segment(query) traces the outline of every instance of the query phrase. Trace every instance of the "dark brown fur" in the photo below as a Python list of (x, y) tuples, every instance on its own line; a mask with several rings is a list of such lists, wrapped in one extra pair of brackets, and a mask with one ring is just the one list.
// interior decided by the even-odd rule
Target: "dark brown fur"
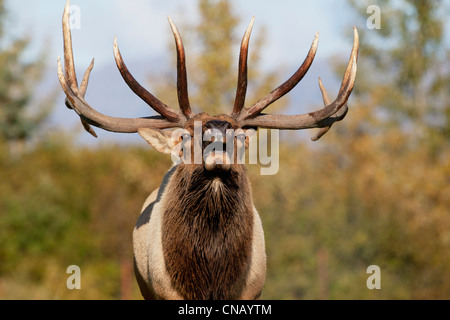
[[(202, 165), (180, 165), (174, 174), (168, 187), (172, 200), (167, 202), (164, 214), (162, 237), (165, 264), (174, 288), (186, 299), (235, 299), (239, 297), (246, 274), (249, 269), (251, 257), (253, 218), (250, 186), (243, 165), (233, 165), (230, 171), (223, 174), (205, 172)], [(221, 183), (217, 189), (214, 179), (220, 179)]]

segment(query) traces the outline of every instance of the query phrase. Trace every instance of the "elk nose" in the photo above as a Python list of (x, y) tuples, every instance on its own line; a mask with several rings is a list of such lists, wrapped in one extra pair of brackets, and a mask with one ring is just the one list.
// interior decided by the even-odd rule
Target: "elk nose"
[(214, 120), (212, 121), (210, 121), (205, 124), (205, 129), (216, 129), (220, 131), (223, 135), (224, 138), (226, 135), (226, 130), (231, 129), (232, 129), (232, 124), (226, 121)]
[(206, 129), (217, 129), (222, 130), (231, 129), (232, 127), (231, 123), (227, 122), (228, 121), (213, 120), (212, 121), (208, 121), (205, 125)]

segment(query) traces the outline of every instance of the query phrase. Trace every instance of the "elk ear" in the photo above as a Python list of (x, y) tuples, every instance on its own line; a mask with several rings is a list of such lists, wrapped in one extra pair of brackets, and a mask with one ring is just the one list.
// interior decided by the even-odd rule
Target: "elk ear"
[(172, 131), (165, 131), (154, 129), (146, 128), (142, 128), (137, 131), (153, 148), (159, 152), (166, 154), (170, 154), (177, 143), (177, 142), (172, 140)]

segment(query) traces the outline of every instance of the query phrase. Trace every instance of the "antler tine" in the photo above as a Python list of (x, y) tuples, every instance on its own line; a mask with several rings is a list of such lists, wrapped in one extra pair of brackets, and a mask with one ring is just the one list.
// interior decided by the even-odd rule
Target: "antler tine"
[(117, 66), (124, 80), (132, 91), (144, 101), (157, 112), (169, 121), (176, 122), (180, 122), (180, 114), (165, 104), (163, 103), (143, 87), (139, 84), (137, 80), (132, 76), (124, 62), (118, 46), (117, 35), (114, 39), (114, 55)]
[[(329, 125), (322, 128), (319, 131), (315, 136), (310, 139), (313, 141), (317, 141), (330, 130), (333, 123), (343, 120), (346, 116), (348, 112), (348, 105), (349, 104), (345, 103), (338, 112), (337, 112), (332, 116), (330, 116), (328, 120), (330, 123)], [(359, 43), (359, 39), (358, 34), (356, 28), (354, 28), (354, 34), (355, 42), (351, 53), (351, 57), (355, 57), (355, 61), (357, 62), (358, 57)], [(321, 79), (319, 77), (319, 85), (322, 95), (325, 107), (326, 107), (332, 103), (326, 90), (323, 84)], [(345, 72), (343, 81), (341, 85), (340, 91), (344, 90), (344, 85), (349, 81), (349, 77), (351, 77), (352, 69), (349, 62)]]
[[(330, 115), (330, 119), (333, 119), (333, 122), (329, 125), (320, 129), (318, 133), (313, 137), (311, 139), (312, 141), (316, 141), (318, 140), (330, 130), (333, 123), (344, 119), (348, 112), (348, 107), (347, 102), (335, 115), (331, 116)], [(322, 94), (324, 105), (325, 107), (331, 104), (332, 102), (323, 84), (321, 79), (319, 77), (319, 86)]]
[(64, 58), (65, 64), (65, 73), (63, 70), (60, 59), (58, 57), (58, 77), (63, 90), (66, 95), (66, 105), (77, 113), (80, 117), (85, 129), (95, 137), (97, 136), (90, 126), (91, 125), (113, 132), (133, 133), (137, 132), (141, 128), (153, 128), (162, 129), (179, 127), (181, 123), (164, 119), (160, 117), (153, 117), (129, 119), (110, 117), (102, 114), (93, 109), (84, 99), (89, 81), (90, 74), (95, 63), (93, 59), (84, 76), (79, 89), (78, 85), (75, 68), (70, 27), (69, 23), (70, 7), (70, 1), (68, 0), (65, 7), (63, 17)]
[[(81, 83), (80, 87), (79, 92), (82, 98), (84, 98), (86, 93), (89, 81), (90, 74), (94, 66), (94, 63), (95, 59), (92, 59), (91, 63), (86, 71)], [(85, 130), (90, 133), (90, 134), (96, 138), (98, 137), (95, 131), (94, 130), (85, 120), (81, 119), (81, 122)], [(70, 100), (66, 99), (66, 104), (68, 100), (69, 101)]]
[(245, 102), (246, 95), (248, 82), (247, 72), (248, 72), (247, 62), (248, 58), (248, 54), (249, 42), (255, 20), (255, 17), (253, 17), (243, 37), (241, 44), (239, 64), (239, 69), (237, 89), (235, 102), (233, 110), (231, 115), (239, 115), (244, 106)]
[(73, 108), (80, 117), (88, 123), (102, 129), (113, 132), (124, 133), (136, 133), (141, 128), (148, 128), (163, 129), (179, 127), (179, 123), (169, 121), (158, 116), (154, 117), (138, 118), (120, 118), (107, 116), (95, 110), (78, 94), (73, 91), (65, 77), (59, 56), (58, 56), (58, 77), (62, 88), (66, 95), (69, 102), (75, 108)]
[(324, 106), (327, 106), (332, 103), (332, 102), (329, 96), (327, 91), (326, 90), (320, 77), (319, 78), (319, 87), (321, 91), (323, 100)]
[[(69, 19), (70, 17), (70, 1), (68, 0), (64, 9), (62, 25), (63, 29), (64, 56), (65, 62), (65, 75), (67, 79), (70, 86), (74, 92), (78, 92), (78, 84), (75, 69), (73, 53)], [(88, 79), (93, 66), (93, 60), (91, 64), (87, 70), (83, 81), (86, 83), (84, 88), (80, 88), (80, 94), (84, 97), (86, 92)], [(93, 129), (85, 120), (81, 119), (81, 122), (85, 130), (93, 136), (97, 138), (97, 135)], [(69, 109), (73, 109), (73, 107), (68, 99), (66, 97), (65, 104)]]
[(358, 55), (359, 47), (359, 38), (358, 33), (356, 27), (354, 27), (354, 42), (348, 65), (347, 66), (341, 86), (339, 92), (338, 96), (334, 102), (328, 105), (324, 108), (315, 112), (309, 114), (319, 120), (318, 122), (322, 121), (338, 112), (346, 103), (351, 93), (352, 93), (356, 78), (357, 66)]
[(81, 83), (79, 92), (82, 97), (84, 98), (86, 93), (89, 82), (90, 74), (94, 66), (95, 59), (92, 59), (91, 63), (86, 71)]
[(67, 0), (64, 11), (63, 16), (62, 24), (63, 32), (64, 54), (65, 71), (65, 75), (70, 86), (74, 92), (78, 92), (78, 86), (74, 62), (71, 33), (70, 28), (70, 0)]
[(193, 113), (190, 106), (188, 91), (188, 84), (187, 77), (186, 62), (184, 46), (179, 32), (177, 28), (169, 16), (168, 20), (174, 36), (177, 50), (177, 88), (179, 104), (180, 108), (182, 112), (188, 119), (192, 117)]
[[(245, 126), (259, 127), (263, 128), (278, 129), (294, 130), (316, 128), (325, 128), (331, 126), (334, 122), (342, 120), (346, 113), (346, 104), (349, 97), (352, 92), (356, 79), (357, 65), (359, 46), (359, 36), (356, 28), (354, 28), (354, 41), (352, 50), (339, 93), (337, 98), (331, 104), (322, 84), (324, 96), (324, 100), (327, 104), (325, 108), (311, 113), (299, 115), (260, 115), (254, 118), (243, 120)], [(314, 139), (320, 138), (325, 132), (321, 131)], [(344, 109), (340, 111), (343, 107)]]
[(291, 91), (303, 78), (308, 71), (315, 57), (317, 50), (319, 38), (319, 33), (316, 33), (315, 37), (312, 44), (308, 54), (306, 58), (303, 63), (294, 75), (284, 83), (274, 90), (269, 94), (254, 104), (250, 109), (242, 111), (240, 118), (244, 120), (256, 117), (258, 115), (266, 108), (273, 103)]

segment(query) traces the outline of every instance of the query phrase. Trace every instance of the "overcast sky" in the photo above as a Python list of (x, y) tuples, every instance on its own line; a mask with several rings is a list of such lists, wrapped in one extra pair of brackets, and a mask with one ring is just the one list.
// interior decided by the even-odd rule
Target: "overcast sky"
[[(82, 64), (86, 64), (95, 56), (98, 67), (112, 59), (112, 44), (114, 36), (118, 34), (120, 46), (126, 48), (127, 58), (132, 60), (143, 56), (156, 57), (167, 51), (167, 36), (171, 37), (167, 16), (171, 16), (175, 23), (182, 21), (195, 21), (197, 14), (197, 0), (72, 0), (70, 4), (79, 6), (81, 15), (81, 29), (74, 32), (74, 41), (78, 45), (77, 60)], [(252, 16), (256, 16), (255, 33), (264, 25), (268, 34), (266, 58), (268, 62), (280, 59), (287, 63), (297, 63), (301, 59), (305, 49), (308, 49), (315, 33), (320, 30), (321, 37), (320, 50), (318, 54), (327, 55), (347, 48), (352, 39), (343, 43), (345, 27), (351, 30), (352, 22), (347, 17), (348, 9), (345, 5), (345, 1), (328, 0), (310, 1), (286, 0), (271, 1), (255, 0), (232, 0), (236, 12), (240, 15), (243, 33)], [(8, 31), (11, 35), (32, 34), (37, 41), (33, 44), (44, 43), (50, 47), (49, 59), (53, 62), (56, 56), (62, 54), (61, 19), (65, 0), (21, 0), (15, 1), (7, 0), (7, 7), (10, 13), (10, 27)]]

